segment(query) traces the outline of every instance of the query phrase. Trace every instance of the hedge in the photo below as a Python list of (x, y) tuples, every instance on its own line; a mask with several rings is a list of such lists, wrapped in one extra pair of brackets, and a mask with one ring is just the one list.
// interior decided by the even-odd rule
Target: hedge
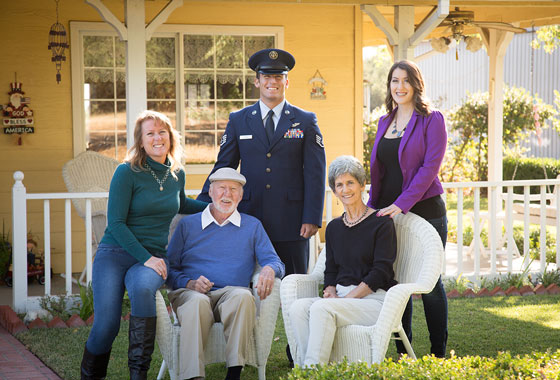
[(447, 359), (443, 359), (427, 356), (417, 360), (406, 359), (396, 362), (389, 358), (380, 364), (369, 365), (363, 362), (351, 363), (345, 361), (335, 364), (314, 366), (310, 369), (304, 369), (297, 367), (288, 374), (287, 380), (383, 380), (399, 379), (432, 380), (445, 380), (460, 379), (465, 380), (500, 379), (560, 379), (560, 349), (555, 352), (535, 353), (522, 356), (513, 356), (507, 352), (498, 354), (496, 358), (491, 358), (476, 356), (457, 357), (453, 355)]
[(548, 179), (555, 179), (560, 173), (560, 160), (549, 158), (522, 158), (504, 157), (503, 162), (503, 176), (504, 180), (511, 180), (517, 162), (517, 168), (514, 180), (541, 179), (545, 179), (543, 165), (546, 170)]

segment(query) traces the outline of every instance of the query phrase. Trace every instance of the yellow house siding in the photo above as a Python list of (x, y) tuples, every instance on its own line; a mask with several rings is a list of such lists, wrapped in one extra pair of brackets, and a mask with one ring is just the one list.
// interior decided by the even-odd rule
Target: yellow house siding
[[(361, 62), (355, 65), (361, 54), (361, 35), (357, 36), (361, 23), (359, 7), (351, 5), (287, 4), (267, 4), (243, 2), (185, 2), (184, 6), (173, 13), (168, 19), (167, 24), (230, 25), (270, 25), (284, 27), (283, 47), (296, 57), (296, 66), (289, 76), (290, 84), (287, 94), (288, 101), (300, 107), (316, 112), (324, 137), (328, 163), (341, 154), (361, 155), (361, 128)], [(61, 173), (63, 164), (73, 157), (73, 142), (70, 50), (66, 51), (67, 61), (62, 64), (62, 82), (57, 85), (55, 65), (51, 61), (51, 51), (47, 49), (49, 28), (56, 20), (54, 2), (39, 0), (5, 2), (0, 13), (0, 30), (3, 37), (3, 52), (0, 56), (0, 104), (7, 104), (9, 100), (7, 93), (16, 71), (27, 97), (31, 98), (30, 107), (35, 113), (35, 134), (24, 135), (22, 146), (16, 145), (16, 136), (0, 135), (0, 217), (10, 232), (12, 222), (11, 197), (14, 171), (21, 170), (25, 174), (24, 183), (29, 193), (66, 192)], [(51, 241), (54, 272), (61, 272), (64, 264), (64, 201), (51, 201)], [(61, 2), (59, 19), (69, 34), (69, 20), (102, 22), (98, 12), (82, 1)], [(82, 219), (73, 211), (72, 218), (73, 271), (81, 272), (84, 262), (84, 228)], [(28, 230), (39, 237), (39, 246), (43, 245), (43, 201), (28, 201)], [(327, 83), (327, 100), (310, 100), (311, 86), (308, 82), (318, 69)], [(159, 12), (164, 2), (146, 2), (146, 19), (150, 20)], [(187, 188), (200, 188), (206, 176), (201, 174), (189, 175), (187, 171)], [(125, 16), (122, 1), (103, 2), (122, 20)]]

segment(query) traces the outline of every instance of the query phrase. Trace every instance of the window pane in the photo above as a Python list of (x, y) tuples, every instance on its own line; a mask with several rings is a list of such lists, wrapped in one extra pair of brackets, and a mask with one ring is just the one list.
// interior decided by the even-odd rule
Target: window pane
[(190, 132), (185, 134), (186, 163), (211, 163), (216, 161), (216, 132)]
[(85, 115), (86, 113), (86, 139), (88, 150), (91, 150), (103, 153), (112, 157), (116, 156), (114, 151), (115, 143), (114, 130), (115, 132), (115, 115), (114, 102), (110, 101), (93, 101), (89, 102), (86, 102)]
[(192, 100), (201, 99), (214, 99), (214, 83), (213, 72), (208, 72), (185, 72), (184, 79), (185, 77), (185, 95), (186, 99)]
[(260, 50), (270, 48), (274, 48), (274, 36), (245, 36), (245, 51), (244, 64), (247, 65), (248, 59), (256, 52)]
[(227, 123), (229, 119), (229, 115), (231, 112), (239, 110), (243, 108), (243, 102), (219, 102), (217, 112), (217, 130), (225, 130)]
[(215, 130), (215, 103), (207, 101), (201, 102), (190, 101), (186, 103), (185, 112), (185, 130)]
[(126, 99), (126, 74), (124, 70), (117, 70), (116, 73), (116, 86), (117, 98), (120, 99)]
[(117, 102), (116, 127), (117, 141), (116, 156), (115, 158), (119, 161), (123, 161), (126, 155), (127, 148), (127, 144), (126, 137), (127, 139), (126, 122), (126, 102), (122, 101)]
[(223, 36), (216, 36), (215, 48), (216, 50), (216, 68), (243, 68), (243, 42), (241, 36), (229, 36), (225, 35)]
[(147, 95), (148, 99), (176, 99), (175, 78), (175, 70), (147, 70)]
[(184, 35), (184, 62), (185, 68), (213, 68), (213, 37), (205, 35)]
[(251, 73), (246, 73), (245, 91), (245, 95), (246, 99), (252, 100), (256, 100), (260, 98), (259, 90), (254, 84), (256, 76), (254, 72), (251, 71)]
[(117, 67), (124, 68), (126, 65), (126, 46), (125, 41), (121, 41), (120, 38), (116, 37), (114, 38), (115, 50), (115, 66)]
[(111, 69), (84, 69), (84, 99), (113, 99), (114, 95), (114, 71)]
[(148, 101), (148, 109), (160, 112), (168, 116), (174, 128), (176, 128), (176, 108), (175, 104), (176, 104), (175, 100), (171, 101)]
[(243, 99), (243, 91), (242, 72), (217, 72), (217, 99)]
[(175, 67), (175, 38), (172, 37), (168, 38), (161, 38), (153, 37), (148, 41), (146, 43), (146, 64), (148, 68), (171, 68)]
[(84, 36), (83, 39), (84, 67), (113, 67), (113, 37), (93, 36)]

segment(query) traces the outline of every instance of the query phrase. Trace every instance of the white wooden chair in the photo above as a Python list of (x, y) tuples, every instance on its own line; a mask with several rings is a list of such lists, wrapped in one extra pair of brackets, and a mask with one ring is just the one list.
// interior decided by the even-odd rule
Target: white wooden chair
[[(69, 192), (105, 192), (109, 191), (110, 183), (115, 170), (119, 163), (118, 161), (93, 151), (85, 151), (66, 163), (63, 167), (62, 174), (66, 187)], [(103, 235), (107, 222), (107, 201), (104, 199), (96, 199), (91, 201), (92, 221), (93, 252), (94, 254)], [(81, 199), (73, 199), (72, 202), (78, 214), (81, 218), (85, 219), (85, 200)], [(82, 284), (86, 273), (85, 267), (78, 281)]]
[[(247, 364), (252, 366), (257, 367), (259, 380), (266, 380), (266, 365), (270, 352), (280, 304), (280, 288), (281, 280), (276, 278), (272, 293), (262, 302), (258, 296), (256, 287), (252, 289), (256, 304), (257, 318), (253, 333), (253, 339), (248, 354)], [(160, 369), (157, 379), (162, 379), (167, 367), (171, 380), (179, 380), (179, 364), (180, 325), (175, 315), (170, 316), (162, 295), (158, 290), (156, 297), (157, 325), (156, 340), (164, 361)], [(213, 323), (205, 350), (205, 364), (225, 362), (225, 339), (222, 322)], [(252, 277), (252, 283), (256, 286), (261, 268), (257, 265)], [(170, 228), (170, 237), (178, 222), (183, 215), (179, 215), (173, 219)]]
[[(541, 207), (540, 202), (541, 198), (541, 194), (533, 194), (529, 195), (529, 202), (525, 208), (524, 198), (525, 198), (523, 194), (512, 194), (512, 216), (514, 220), (523, 221), (527, 212), (529, 215), (529, 223), (536, 224), (540, 224), (541, 214)], [(552, 193), (545, 193), (545, 199), (548, 203), (544, 206), (545, 212), (545, 224), (552, 226), (556, 226), (558, 221), (558, 207), (557, 203), (558, 197), (559, 185), (555, 185), (553, 189)], [(508, 199), (508, 193), (501, 194), (506, 203)], [(560, 174), (555, 178), (560, 180)], [(537, 203), (530, 203), (532, 202), (539, 202)]]
[[(395, 277), (399, 284), (392, 287), (387, 293), (375, 324), (371, 326), (350, 325), (337, 329), (329, 361), (336, 362), (340, 361), (345, 357), (350, 361), (364, 361), (368, 363), (378, 363), (384, 360), (390, 339), (395, 332), (402, 340), (408, 354), (412, 359), (416, 357), (402, 327), (401, 321), (404, 310), (411, 294), (429, 293), (433, 288), (440, 275), (444, 257), (443, 245), (437, 232), (429, 223), (422, 218), (410, 212), (405, 215), (401, 214), (394, 218), (397, 236), (397, 258), (394, 264)], [(285, 329), (289, 344), (296, 363), (301, 365), (305, 353), (299, 352), (289, 317), (287, 313), (291, 305), (296, 299), (308, 297), (318, 297), (318, 285), (323, 282), (325, 265), (325, 250), (323, 250), (312, 273), (308, 275), (295, 274), (287, 276), (283, 279), (280, 292)], [(348, 242), (350, 250), (352, 242)]]

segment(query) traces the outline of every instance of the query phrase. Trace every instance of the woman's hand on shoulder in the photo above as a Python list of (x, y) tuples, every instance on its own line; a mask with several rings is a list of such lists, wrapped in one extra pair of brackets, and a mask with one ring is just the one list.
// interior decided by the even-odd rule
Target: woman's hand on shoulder
[(163, 259), (152, 256), (151, 258), (147, 260), (143, 265), (152, 269), (165, 280), (167, 279), (167, 267), (165, 262)]
[(333, 286), (327, 286), (323, 291), (323, 298), (338, 298), (338, 296), (336, 293), (336, 288)]
[(397, 206), (395, 204), (391, 204), (391, 205), (382, 209), (381, 209), (377, 212), (377, 216), (383, 216), (388, 215), (392, 218), (393, 218), (399, 214), (402, 213), (402, 209), (401, 209)]

